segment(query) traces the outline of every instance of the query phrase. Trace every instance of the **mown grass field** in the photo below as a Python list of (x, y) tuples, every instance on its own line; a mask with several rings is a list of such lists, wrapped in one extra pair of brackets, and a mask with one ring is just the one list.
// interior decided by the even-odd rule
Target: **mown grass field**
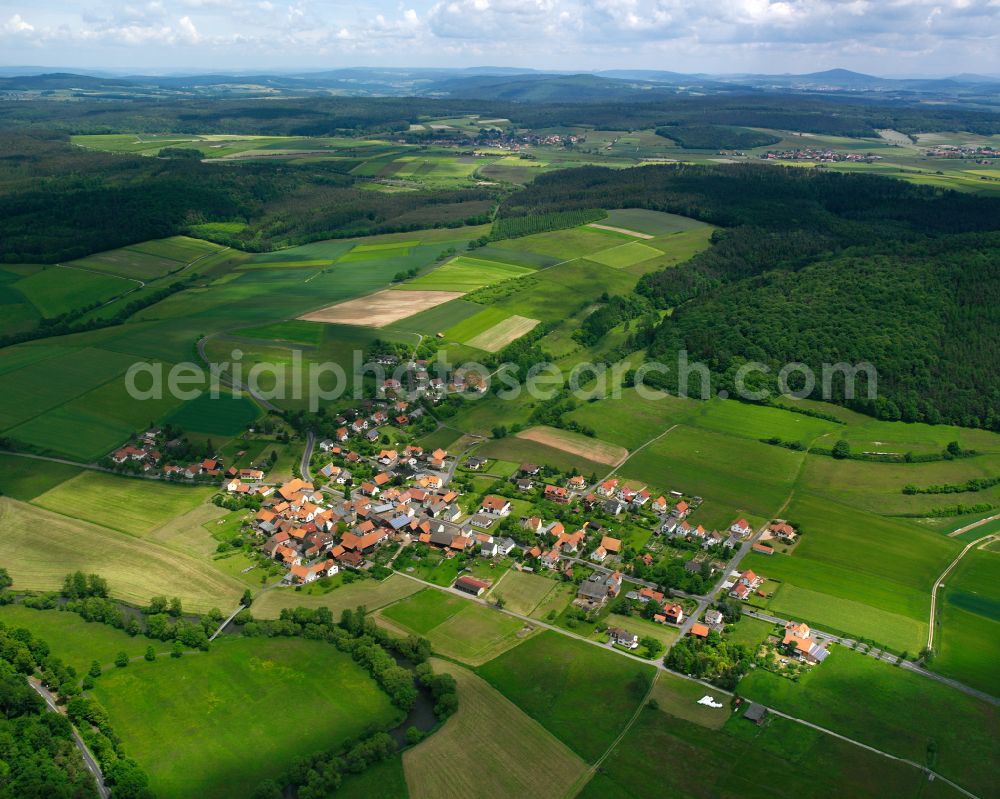
[(477, 669), (479, 674), (515, 704), (587, 761), (591, 763), (604, 753), (647, 694), (655, 673), (653, 668), (550, 631), (545, 631)]
[(255, 599), (251, 612), (256, 618), (269, 619), (277, 618), (283, 608), (305, 607), (312, 609), (326, 606), (337, 619), (345, 608), (353, 610), (358, 606), (363, 606), (372, 611), (386, 606), (421, 590), (422, 586), (417, 582), (398, 575), (392, 575), (382, 581), (362, 580), (343, 586), (325, 594), (313, 595), (286, 588), (271, 590)]
[(504, 799), (515, 796), (561, 799), (585, 772), (586, 764), (567, 747), (476, 674), (450, 663), (434, 660), (435, 672), (452, 674), (459, 686), (459, 711), (429, 738), (402, 756), (411, 799), (464, 799), (473, 794), (484, 799)]
[(533, 270), (527, 267), (493, 261), (482, 260), (468, 256), (459, 256), (438, 267), (431, 272), (401, 285), (405, 290), (432, 290), (469, 292), (475, 289), (531, 273)]
[(607, 472), (608, 465), (574, 455), (568, 452), (536, 442), (512, 436), (501, 439), (488, 441), (476, 451), (480, 455), (518, 463), (529, 462), (541, 465), (549, 465), (559, 470), (568, 472), (574, 468), (587, 475), (593, 473), (602, 474)]
[(498, 597), (502, 597), (506, 608), (514, 612), (524, 615), (529, 615), (552, 594), (558, 592), (561, 584), (557, 581), (548, 579), (540, 575), (527, 572), (521, 572), (511, 569), (493, 586), (489, 595), (494, 600)]
[(288, 751), (305, 755), (333, 748), (373, 726), (390, 727), (400, 715), (367, 672), (346, 654), (325, 643), (299, 639), (222, 639), (209, 652), (137, 663), (101, 676), (93, 694), (105, 709), (129, 751), (150, 776), (151, 788), (164, 799), (211, 796), (240, 798), (250, 795), (261, 780), (278, 777), (288, 764)]
[(212, 608), (234, 608), (245, 585), (220, 573), (210, 565), (184, 553), (166, 549), (112, 529), (51, 512), (43, 508), (0, 497), (0, 524), (6, 532), (0, 539), (0, 560), (8, 570), (17, 589), (45, 591), (60, 588), (66, 574), (77, 570), (101, 575), (109, 581), (113, 596), (134, 604), (145, 605), (155, 595), (179, 596), (185, 608), (194, 612), (205, 612)]
[(492, 307), (484, 307), (474, 315), (466, 318), (444, 331), (446, 338), (464, 343), (470, 339), (483, 333), (510, 316), (506, 311)]
[(216, 490), (211, 487), (195, 487), (123, 477), (92, 471), (86, 471), (35, 498), (32, 503), (49, 510), (141, 537), (163, 524), (203, 503)]
[(939, 597), (939, 627), (936, 640), (937, 653), (930, 666), (933, 670), (995, 695), (997, 691), (998, 664), (1000, 664), (1000, 551), (978, 548), (968, 552), (946, 581), (945, 588)]
[(1000, 713), (996, 707), (979, 701), (946, 686), (843, 648), (835, 648), (821, 667), (810, 671), (796, 683), (759, 669), (751, 673), (740, 682), (739, 690), (741, 694), (795, 716), (800, 717), (890, 753), (921, 763), (927, 762), (930, 745), (936, 750), (931, 767), (974, 793), (987, 796), (993, 789), (998, 760), (995, 742), (1000, 734)]
[(475, 666), (490, 660), (519, 642), (523, 623), (492, 608), (433, 589), (426, 589), (380, 612), (389, 620), (429, 640), (436, 652)]
[(184, 430), (221, 436), (232, 436), (242, 431), (262, 413), (250, 398), (245, 397), (237, 398), (223, 395), (214, 399), (206, 393), (186, 404), (169, 417), (169, 422)]
[[(20, 605), (0, 606), (0, 621), (11, 628), (23, 627), (48, 643), (52, 652), (67, 665), (74, 667), (81, 678), (95, 660), (105, 667), (114, 668), (115, 657), (123, 651), (131, 657), (141, 657), (151, 642), (143, 636), (132, 637), (122, 631), (98, 622), (87, 622), (75, 613), (56, 610), (33, 610)], [(155, 642), (154, 646), (163, 651), (169, 649), (166, 644)]]

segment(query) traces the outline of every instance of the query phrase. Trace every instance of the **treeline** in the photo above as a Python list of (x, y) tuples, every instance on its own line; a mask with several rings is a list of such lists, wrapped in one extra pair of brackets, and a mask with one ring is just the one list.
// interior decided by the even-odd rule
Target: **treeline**
[(781, 141), (780, 137), (742, 127), (718, 125), (674, 124), (655, 129), (655, 133), (660, 136), (672, 140), (684, 149), (748, 149), (774, 144)]
[(583, 209), (585, 210), (569, 211), (519, 217), (510, 217), (497, 219), (494, 223), (491, 231), (490, 240), (500, 240), (521, 237), (539, 233), (575, 227), (597, 221), (607, 216), (605, 211), (598, 209)]
[(597, 343), (609, 332), (618, 325), (637, 317), (649, 309), (648, 303), (638, 296), (608, 296), (606, 292), (601, 299), (602, 304), (584, 319), (580, 327), (573, 335), (573, 339), (586, 346), (591, 346)]
[[(3, 764), (0, 780), (0, 795), (7, 797), (44, 797), (48, 799), (79, 799), (99, 796), (96, 784), (75, 746), (70, 721), (76, 724), (83, 739), (100, 764), (115, 799), (152, 799), (147, 776), (135, 762), (124, 755), (120, 741), (100, 708), (80, 696), (79, 674), (52, 654), (48, 643), (22, 628), (11, 628), (0, 621), (0, 760)], [(67, 716), (48, 711), (42, 697), (31, 688), (25, 678), (36, 674), (43, 686), (59, 694), (60, 702), (66, 701)]]
[[(996, 336), (1000, 312), (1000, 200), (920, 187), (882, 177), (740, 165), (713, 167), (674, 165), (628, 170), (585, 168), (543, 175), (504, 201), (499, 215), (523, 215), (589, 207), (641, 207), (684, 214), (727, 228), (714, 234), (714, 246), (681, 265), (642, 277), (636, 291), (660, 309), (675, 308), (650, 337), (634, 336), (635, 348), (648, 347), (649, 357), (667, 361), (685, 349), (690, 360), (706, 363), (716, 378), (714, 388), (735, 391), (736, 370), (747, 361), (761, 362), (768, 371), (754, 374), (754, 388), (777, 392), (777, 373), (787, 363), (807, 364), (818, 377), (810, 396), (822, 399), (822, 364), (872, 364), (877, 372), (877, 398), (868, 399), (865, 372), (859, 374), (853, 400), (843, 373), (832, 372), (828, 399), (884, 419), (1000, 428), (1000, 337)], [(676, 374), (664, 378), (662, 388), (676, 390)], [(801, 390), (802, 382), (792, 381), (789, 390)]]
[(234, 133), (297, 136), (322, 136), (403, 133), (420, 120), (477, 114), (510, 119), (515, 125), (535, 128), (586, 125), (605, 130), (632, 130), (682, 124), (772, 128), (834, 135), (875, 137), (878, 129), (890, 128), (906, 133), (962, 130), (987, 135), (1000, 132), (1000, 119), (996, 114), (953, 106), (860, 101), (851, 97), (823, 97), (738, 91), (723, 95), (579, 102), (515, 102), (503, 100), (445, 99), (414, 97), (350, 97), (259, 100), (238, 98), (184, 99), (77, 99), (72, 103), (56, 100), (0, 101), (0, 125), (81, 133), (110, 133), (123, 132)]
[(355, 177), (341, 173), (339, 164), (319, 162), (299, 166), (274, 162), (219, 165), (183, 158), (158, 159), (83, 150), (55, 136), (12, 132), (0, 134), (0, 147), (6, 155), (0, 162), (0, 263), (50, 263), (76, 259), (92, 253), (177, 234), (206, 221), (242, 222), (243, 229), (220, 233), (225, 244), (252, 251), (264, 251), (331, 238), (488, 222), (482, 205), (492, 197), (488, 188), (390, 193), (368, 191), (355, 187)]
[(976, 492), (986, 490), (1000, 484), (1000, 476), (990, 478), (973, 478), (963, 483), (937, 484), (922, 487), (912, 484), (906, 484), (901, 492), (908, 495), (927, 494), (932, 495), (958, 493)]

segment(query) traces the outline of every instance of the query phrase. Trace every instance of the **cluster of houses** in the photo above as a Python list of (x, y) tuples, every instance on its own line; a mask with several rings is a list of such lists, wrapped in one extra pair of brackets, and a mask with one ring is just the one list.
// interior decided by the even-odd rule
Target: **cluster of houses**
[(778, 151), (769, 151), (758, 156), (764, 160), (797, 161), (822, 162), (820, 163), (841, 162), (873, 163), (882, 160), (881, 156), (870, 153), (848, 152), (841, 152), (826, 148), (797, 148)]

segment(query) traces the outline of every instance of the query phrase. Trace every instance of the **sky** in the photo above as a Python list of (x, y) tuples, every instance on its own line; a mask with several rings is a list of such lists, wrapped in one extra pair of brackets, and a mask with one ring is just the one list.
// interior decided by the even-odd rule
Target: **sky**
[(304, 0), (139, 0), (128, 2), (49, 0), (0, 0), (0, 64), (159, 72), (225, 70), (286, 71), (357, 66), (462, 67), (486, 65), (558, 70), (659, 69), (686, 72), (810, 72), (838, 67), (882, 75), (1000, 74), (1000, 0), (359, 0), (355, 2)]

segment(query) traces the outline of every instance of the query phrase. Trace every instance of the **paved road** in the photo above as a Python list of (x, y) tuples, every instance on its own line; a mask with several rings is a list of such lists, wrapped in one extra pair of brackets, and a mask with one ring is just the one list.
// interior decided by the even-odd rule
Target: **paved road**
[(443, 480), (444, 484), (449, 484), (453, 478), (458, 465), (465, 456), (483, 443), (486, 439), (482, 436), (472, 436), (478, 440), (471, 444), (455, 457), (452, 463), (443, 475)]
[[(1000, 698), (976, 689), (954, 680), (928, 670), (913, 662), (899, 659), (896, 655), (870, 647), (865, 654), (893, 665), (948, 686), (980, 700), (996, 706), (1000, 706)], [(813, 630), (817, 638), (832, 641), (851, 649), (857, 649), (859, 644), (856, 640), (838, 636), (818, 630)], [(789, 620), (752, 610), (744, 607), (743, 613), (750, 617), (777, 624), (787, 624)]]
[[(929, 629), (926, 647), (930, 652), (933, 648), (937, 616), (937, 603), (938, 591), (944, 584), (945, 579), (969, 551), (981, 543), (997, 538), (998, 534), (989, 534), (967, 544), (936, 580), (932, 589)], [(973, 525), (969, 525), (966, 529), (972, 529), (992, 519), (986, 519)]]
[(304, 481), (308, 482), (312, 481), (310, 470), (310, 464), (315, 444), (315, 435), (311, 430), (307, 434), (305, 448), (300, 463), (300, 472)]
[[(100, 766), (82, 739), (75, 727), (72, 727), (72, 732), (76, 746), (80, 752), (86, 767), (95, 778), (98, 791), (102, 799), (110, 799), (111, 791), (106, 787)], [(34, 677), (29, 677), (28, 681), (32, 688), (45, 700), (46, 704), (52, 712), (63, 713), (57, 704), (53, 695)]]
[[(699, 683), (712, 692), (734, 697), (733, 692), (722, 689), (691, 676), (666, 668), (661, 660), (651, 661), (620, 649), (614, 648), (606, 644), (586, 638), (570, 631), (512, 611), (498, 608), (487, 600), (475, 597), (453, 588), (440, 586), (396, 570), (395, 573), (428, 587), (458, 596), (466, 600), (488, 606), (499, 612), (531, 624), (609, 651), (619, 656), (628, 658), (689, 681)], [(892, 760), (905, 763), (936, 779), (941, 780), (971, 799), (980, 798), (955, 783), (920, 764), (888, 753), (805, 720), (784, 713), (768, 707), (768, 711), (789, 720), (811, 728)]]

